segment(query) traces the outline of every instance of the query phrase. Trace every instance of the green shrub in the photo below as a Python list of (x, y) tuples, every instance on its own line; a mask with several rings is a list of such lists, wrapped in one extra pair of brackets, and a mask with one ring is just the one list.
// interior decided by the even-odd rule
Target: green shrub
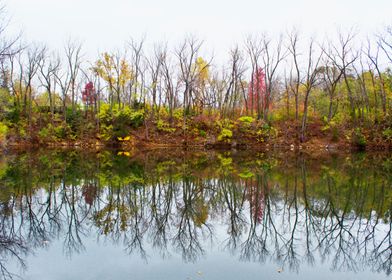
[(230, 143), (233, 135), (233, 133), (230, 129), (224, 128), (223, 128), (220, 133), (218, 137), (218, 141), (223, 142), (225, 142)]
[(275, 128), (271, 126), (267, 123), (264, 123), (256, 132), (257, 141), (262, 142), (266, 141), (267, 139), (276, 137), (278, 133), (278, 132)]
[(238, 121), (239, 121), (243, 124), (245, 125), (249, 125), (255, 121), (255, 119), (253, 117), (249, 116), (243, 116), (239, 118)]
[(101, 138), (107, 141), (116, 139), (119, 137), (123, 137), (129, 134), (129, 129), (139, 127), (143, 124), (144, 118), (144, 112), (141, 110), (134, 110), (127, 106), (121, 108), (117, 105), (113, 106), (111, 111), (109, 104), (102, 103), (100, 107), (100, 111), (98, 115), (101, 125), (101, 130), (100, 132)]
[(45, 127), (41, 129), (38, 133), (39, 138), (42, 140), (47, 140), (51, 138), (51, 130), (50, 132), (51, 128), (51, 125), (47, 126), (49, 127)]
[(0, 122), (0, 142), (4, 141), (6, 138), (6, 134), (7, 136), (8, 129), (7, 125), (2, 122)]
[(357, 129), (354, 129), (352, 140), (353, 144), (361, 149), (365, 148), (367, 144), (366, 138), (365, 137), (362, 132), (360, 128), (355, 128)]
[(331, 128), (332, 132), (332, 140), (333, 142), (337, 142), (339, 140), (340, 134), (339, 128), (336, 126), (334, 126)]
[(383, 136), (387, 141), (391, 141), (392, 139), (392, 129), (390, 128), (385, 129), (382, 133), (383, 135)]
[(167, 132), (171, 133), (175, 131), (175, 128), (171, 128), (169, 124), (170, 123), (168, 123), (161, 119), (160, 118), (157, 122), (157, 127), (158, 131)]
[(54, 128), (54, 136), (59, 139), (64, 139), (68, 138), (68, 134), (69, 135), (71, 131), (70, 127), (66, 124), (62, 124), (57, 126)]
[(101, 124), (100, 129), (100, 131), (99, 135), (102, 140), (107, 141), (111, 140), (113, 137), (113, 126), (111, 125)]

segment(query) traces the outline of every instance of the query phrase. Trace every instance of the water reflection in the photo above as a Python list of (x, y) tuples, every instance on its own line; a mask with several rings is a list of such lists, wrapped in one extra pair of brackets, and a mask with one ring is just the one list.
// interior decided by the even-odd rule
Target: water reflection
[(39, 248), (48, 247), (56, 240), (62, 240), (65, 254), (70, 257), (84, 250), (84, 239), (93, 235), (99, 240), (120, 244), (128, 253), (148, 260), (150, 254), (160, 254), (163, 259), (170, 253), (179, 254), (185, 262), (194, 262), (207, 255), (211, 246), (217, 246), (241, 260), (264, 263), (273, 262), (285, 269), (299, 271), (302, 265), (320, 265), (328, 259), (332, 260), (332, 271), (360, 271), (365, 269), (390, 275), (392, 264), (391, 218), (392, 214), (392, 158), (388, 156), (362, 154), (343, 156), (276, 155), (233, 153), (180, 153), (171, 151), (143, 153), (130, 158), (109, 152), (90, 154), (73, 151), (54, 151), (8, 155), (0, 161), (0, 265), (2, 278), (11, 278), (14, 272), (7, 269), (7, 263), (18, 262), (23, 269), (27, 256)]

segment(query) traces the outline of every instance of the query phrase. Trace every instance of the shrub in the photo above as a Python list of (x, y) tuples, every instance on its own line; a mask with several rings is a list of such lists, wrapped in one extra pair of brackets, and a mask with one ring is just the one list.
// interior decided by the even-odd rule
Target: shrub
[(339, 139), (340, 135), (339, 128), (336, 126), (334, 126), (331, 128), (332, 132), (332, 140), (333, 142), (337, 142)]
[(175, 128), (171, 128), (169, 124), (170, 123), (168, 123), (161, 119), (160, 118), (157, 122), (157, 127), (158, 131), (167, 132), (171, 133), (175, 131)]
[(51, 137), (51, 126), (49, 123), (48, 127), (45, 127), (41, 129), (38, 133), (39, 138), (42, 140), (52, 140)]
[(383, 136), (387, 141), (391, 141), (392, 139), (392, 129), (390, 128), (385, 129), (382, 133), (383, 135)]
[(238, 119), (239, 123), (239, 130), (245, 133), (251, 132), (249, 130), (251, 129), (252, 125), (255, 121), (255, 119), (253, 117), (249, 116), (243, 116)]
[(59, 139), (64, 139), (68, 138), (69, 135), (71, 135), (71, 129), (67, 124), (63, 123), (64, 124), (59, 125), (54, 128), (54, 136)]
[(8, 129), (7, 125), (2, 122), (0, 122), (0, 142), (4, 141), (6, 137), (8, 130)]
[(356, 128), (353, 133), (352, 140), (353, 144), (361, 149), (363, 149), (366, 147), (366, 143), (367, 145), (366, 139), (362, 132), (360, 128)]
[(129, 130), (132, 128), (136, 128), (142, 125), (144, 120), (144, 112), (141, 110), (134, 110), (127, 106), (120, 109), (118, 105), (114, 105), (111, 112), (109, 104), (103, 103), (100, 108), (100, 111), (98, 115), (101, 123), (101, 129), (100, 134), (102, 139), (106, 141), (117, 139), (119, 137), (123, 137), (129, 134)]
[(203, 115), (200, 115), (193, 117), (193, 123), (196, 128), (203, 130), (209, 130), (213, 127), (214, 119), (212, 116)]
[(231, 130), (226, 128), (223, 128), (220, 133), (218, 137), (218, 141), (223, 142), (225, 142), (230, 143), (232, 138), (233, 134)]
[(253, 117), (249, 116), (243, 116), (239, 118), (238, 121), (239, 121), (243, 124), (245, 125), (249, 125), (255, 121), (255, 119)]
[(278, 131), (267, 123), (264, 123), (261, 127), (256, 133), (257, 141), (262, 142), (270, 138), (273, 138), (277, 136)]

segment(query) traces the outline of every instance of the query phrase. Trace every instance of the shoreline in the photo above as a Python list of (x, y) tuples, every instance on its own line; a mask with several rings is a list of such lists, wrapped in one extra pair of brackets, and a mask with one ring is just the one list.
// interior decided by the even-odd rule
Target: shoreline
[(302, 143), (294, 142), (283, 143), (278, 141), (264, 142), (265, 143), (243, 142), (224, 143), (214, 142), (184, 142), (186, 141), (168, 143), (162, 142), (145, 141), (127, 142), (120, 142), (110, 143), (99, 141), (72, 141), (50, 142), (32, 143), (27, 141), (10, 143), (0, 143), (0, 151), (25, 150), (48, 148), (51, 149), (81, 149), (93, 151), (96, 150), (122, 150), (126, 151), (131, 150), (177, 149), (188, 150), (219, 150), (228, 151), (232, 150), (251, 151), (283, 151), (334, 152), (338, 152), (342, 151), (346, 152), (367, 151), (389, 152), (392, 151), (392, 144), (388, 143), (376, 144), (369, 143), (364, 147), (359, 147), (350, 143), (344, 142), (337, 143), (321, 141), (324, 139), (316, 139), (316, 141), (310, 141)]

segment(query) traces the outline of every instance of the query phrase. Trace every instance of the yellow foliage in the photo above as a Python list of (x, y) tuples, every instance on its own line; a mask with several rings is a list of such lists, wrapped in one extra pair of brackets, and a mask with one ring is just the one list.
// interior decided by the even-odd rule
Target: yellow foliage
[(97, 60), (93, 69), (100, 77), (111, 85), (117, 84), (122, 87), (126, 84), (126, 82), (132, 79), (134, 75), (131, 67), (125, 59), (121, 58), (121, 59), (106, 52), (101, 55), (101, 58)]

